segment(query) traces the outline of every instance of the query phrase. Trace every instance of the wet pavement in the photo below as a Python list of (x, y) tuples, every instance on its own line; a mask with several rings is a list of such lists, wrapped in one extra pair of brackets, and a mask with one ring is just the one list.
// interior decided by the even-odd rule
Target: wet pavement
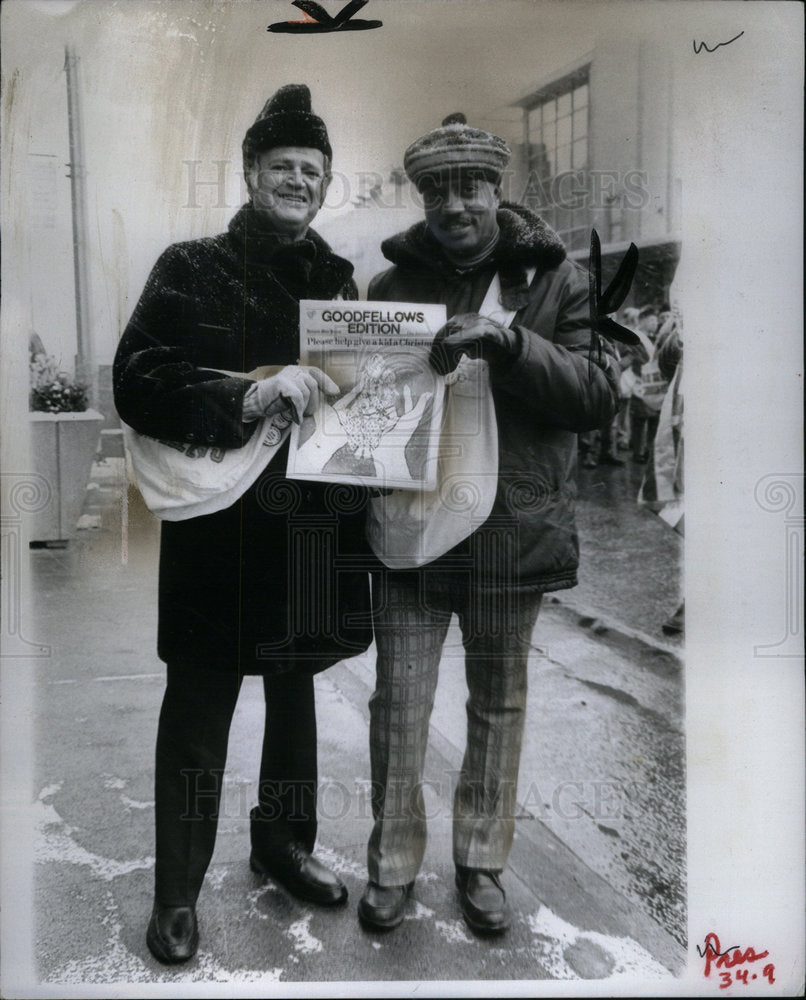
[[(318, 856), (342, 874), (351, 895), (347, 907), (331, 912), (298, 902), (270, 881), (262, 882), (247, 868), (248, 812), (255, 795), (263, 707), (260, 680), (246, 679), (233, 723), (218, 845), (199, 903), (202, 941), (198, 958), (178, 970), (156, 964), (143, 942), (153, 878), (153, 749), (165, 671), (155, 652), (158, 525), (131, 489), (124, 495), (122, 461), (111, 459), (95, 466), (80, 533), (67, 549), (32, 551), (38, 641), (51, 645), (51, 657), (36, 664), (35, 743), (36, 960), (42, 982), (57, 983), (244, 983), (348, 981), (605, 979), (630, 974), (665, 987), (685, 962), (685, 868), (684, 697), (681, 661), (663, 644), (637, 640), (632, 631), (649, 632), (675, 602), (676, 535), (631, 501), (635, 470), (603, 469), (581, 474), (580, 527), (584, 561), (581, 588), (546, 599), (534, 636), (515, 843), (504, 879), (513, 910), (513, 927), (502, 939), (477, 939), (464, 924), (457, 907), (450, 856), (451, 793), (463, 751), (465, 688), (460, 638), (454, 625), (445, 646), (426, 766), (429, 843), (403, 926), (389, 936), (362, 930), (354, 912), (366, 878), (366, 842), (370, 828), (367, 702), (373, 685), (373, 651), (337, 665), (317, 677), (320, 773)], [(643, 564), (654, 533), (663, 546), (662, 593), (650, 593)], [(616, 552), (624, 552), (628, 572), (613, 569)], [(629, 621), (622, 630), (614, 620), (627, 610)]]
[(683, 636), (665, 636), (661, 627), (672, 615), (682, 600), (684, 539), (645, 507), (636, 502), (646, 466), (633, 463), (624, 452), (620, 455), (627, 461), (624, 467), (600, 465), (593, 469), (580, 468), (578, 476), (578, 521), (581, 557), (579, 586), (565, 595), (576, 605), (608, 616), (660, 643), (682, 648)]

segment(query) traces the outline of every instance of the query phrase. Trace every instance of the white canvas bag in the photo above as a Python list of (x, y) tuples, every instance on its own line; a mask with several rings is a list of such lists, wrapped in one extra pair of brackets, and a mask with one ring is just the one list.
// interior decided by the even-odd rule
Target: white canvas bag
[[(224, 449), (210, 446), (160, 440), (143, 435), (122, 422), (124, 440), (130, 455), (138, 487), (148, 508), (159, 518), (169, 521), (179, 521), (225, 509), (241, 497), (258, 478), (282, 445), (289, 432), (291, 420), (286, 411), (261, 419), (250, 439), (243, 447)], [(228, 372), (221, 373), (253, 379), (262, 378), (279, 370), (266, 368), (247, 374)]]
[[(497, 423), (487, 361), (463, 356), (455, 370), (444, 377), (446, 391), (437, 465), (436, 488), (431, 491), (394, 490), (371, 499), (367, 511), (367, 538), (376, 556), (389, 568), (404, 569), (419, 567), (435, 560), (465, 539), (489, 517), (495, 500), (498, 477), (498, 444)], [(516, 312), (502, 309), (500, 302), (500, 280), (496, 273), (478, 313), (508, 326)], [(530, 268), (527, 280), (530, 285), (535, 272)]]

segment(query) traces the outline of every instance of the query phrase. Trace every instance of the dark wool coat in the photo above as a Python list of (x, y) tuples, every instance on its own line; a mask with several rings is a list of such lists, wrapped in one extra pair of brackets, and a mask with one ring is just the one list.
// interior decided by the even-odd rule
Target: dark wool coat
[[(241, 500), (220, 512), (162, 525), (159, 582), (158, 652), (162, 660), (254, 674), (278, 672), (293, 667), (313, 672), (363, 650), (371, 640), (367, 571), (356, 567), (364, 551), (362, 491), (338, 485), (296, 482), (285, 478), (287, 443)], [(164, 440), (230, 448), (243, 445), (257, 425), (242, 423), (242, 400), (251, 381), (201, 370), (206, 367), (246, 373), (259, 366), (295, 364), (299, 356), (298, 299), (356, 298), (350, 263), (334, 254), (312, 229), (301, 243), (287, 244), (261, 229), (251, 206), (244, 206), (221, 235), (170, 246), (157, 261), (118, 347), (114, 368), (115, 403), (121, 418), (138, 432)]]
[[(518, 310), (511, 324), (513, 352), (490, 363), (499, 439), (498, 494), (489, 520), (464, 543), (424, 569), (436, 581), (441, 570), (469, 568), (478, 587), (505, 587), (543, 592), (576, 586), (579, 551), (574, 517), (577, 433), (606, 425), (617, 411), (620, 369), (609, 348), (591, 353), (587, 272), (568, 260), (560, 239), (528, 208), (503, 202), (498, 211), (500, 237), (492, 258), (470, 272), (461, 272), (446, 259), (424, 221), (382, 243), (383, 253), (395, 266), (375, 277), (369, 286), (369, 299), (446, 304), (448, 316), (478, 311), (496, 269), (501, 278), (503, 308)], [(535, 277), (527, 288), (526, 269), (536, 267)]]

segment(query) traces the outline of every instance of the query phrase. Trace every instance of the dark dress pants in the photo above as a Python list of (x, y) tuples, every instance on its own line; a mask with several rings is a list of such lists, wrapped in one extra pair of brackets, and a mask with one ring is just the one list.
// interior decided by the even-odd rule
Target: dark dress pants
[[(160, 715), (156, 751), (155, 788), (156, 837), (155, 900), (161, 906), (194, 906), (214, 849), (230, 726), (243, 678), (222, 672), (169, 666), (167, 684)], [(294, 838), (312, 851), (316, 836), (317, 749), (313, 676), (286, 673), (263, 679), (266, 708), (258, 794), (257, 816), (252, 818), (252, 835), (267, 852)]]

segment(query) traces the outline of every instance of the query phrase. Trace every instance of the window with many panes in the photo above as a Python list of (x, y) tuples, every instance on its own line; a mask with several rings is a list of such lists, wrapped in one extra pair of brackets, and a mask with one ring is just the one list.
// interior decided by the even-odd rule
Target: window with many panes
[(528, 178), (523, 201), (540, 213), (552, 228), (558, 231), (570, 250), (585, 246), (589, 238), (589, 211), (581, 194), (586, 187), (589, 164), (589, 68), (584, 67), (538, 92), (525, 106), (525, 133), (527, 153)]

